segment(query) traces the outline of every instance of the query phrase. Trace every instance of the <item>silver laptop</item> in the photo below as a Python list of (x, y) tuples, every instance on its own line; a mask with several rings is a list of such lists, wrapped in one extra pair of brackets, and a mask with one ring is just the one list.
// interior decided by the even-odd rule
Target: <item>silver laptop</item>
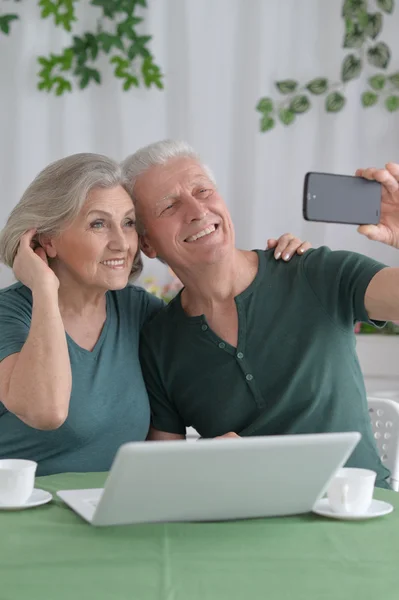
[(289, 515), (309, 512), (323, 494), (336, 471), (346, 462), (361, 436), (356, 432), (341, 433), (253, 437), (236, 439), (202, 440), (191, 444), (181, 441), (128, 443), (119, 448), (103, 489), (64, 490), (57, 492), (58, 496), (78, 514), (92, 524), (99, 526), (155, 522), (224, 520)]

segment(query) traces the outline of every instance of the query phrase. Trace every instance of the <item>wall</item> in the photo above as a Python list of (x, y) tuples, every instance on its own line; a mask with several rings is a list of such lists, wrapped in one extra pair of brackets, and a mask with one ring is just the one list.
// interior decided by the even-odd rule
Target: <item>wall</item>
[[(273, 80), (290, 77), (305, 81), (322, 74), (337, 79), (344, 52), (340, 47), (343, 29), (339, 2), (321, 2), (317, 0), (250, 0), (169, 0), (165, 2), (150, 0), (143, 30), (154, 35), (153, 50), (165, 73), (165, 91), (139, 89), (124, 93), (112, 76), (110, 68), (105, 68), (103, 85), (57, 98), (37, 91), (35, 55), (60, 51), (67, 35), (38, 19), (34, 1), (15, 7), (25, 15), (10, 37), (0, 35), (0, 178), (2, 189), (0, 208), (0, 227), (30, 181), (48, 163), (67, 154), (85, 151), (102, 152), (121, 159), (141, 145), (166, 137), (185, 138), (197, 148), (213, 169), (230, 207), (237, 227), (238, 244), (244, 247), (263, 247), (267, 238), (290, 230), (318, 245), (326, 243), (332, 247), (356, 250), (380, 259), (391, 265), (399, 264), (397, 251), (362, 239), (353, 227), (305, 223), (301, 214), (302, 181), (306, 170), (316, 170), (351, 173), (359, 166), (380, 165), (399, 156), (399, 115), (388, 114), (383, 108), (361, 109), (359, 97), (364, 85), (364, 78), (347, 87), (348, 102), (343, 114), (325, 114), (322, 101), (290, 127), (278, 126), (273, 132), (261, 135), (258, 130), (258, 115), (254, 109), (260, 96), (274, 93)], [(399, 68), (398, 13), (386, 20), (384, 37), (393, 50), (392, 69)], [(79, 4), (83, 30), (96, 20), (97, 11), (83, 2)], [(158, 262), (147, 263), (147, 272), (164, 278), (164, 269)], [(11, 281), (11, 273), (1, 269), (0, 287)]]

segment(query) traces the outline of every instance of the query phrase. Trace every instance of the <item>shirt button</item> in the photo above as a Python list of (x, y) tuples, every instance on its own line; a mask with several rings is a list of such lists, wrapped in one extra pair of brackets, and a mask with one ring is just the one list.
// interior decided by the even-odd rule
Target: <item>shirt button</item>
[(253, 375), (251, 374), (247, 374), (246, 376), (246, 380), (249, 381), (253, 380)]
[(245, 356), (244, 355), (242, 352), (238, 352), (237, 354), (237, 358), (240, 359), (241, 359)]
[(204, 323), (201, 327), (202, 331), (206, 331), (208, 328), (209, 327), (205, 324)]
[(225, 347), (225, 343), (224, 342), (220, 342), (219, 344), (219, 348), (222, 349), (226, 348)]

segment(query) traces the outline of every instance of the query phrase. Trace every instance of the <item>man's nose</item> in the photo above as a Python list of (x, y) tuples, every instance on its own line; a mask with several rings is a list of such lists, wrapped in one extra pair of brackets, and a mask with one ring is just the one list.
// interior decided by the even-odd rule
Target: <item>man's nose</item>
[(187, 222), (191, 222), (197, 220), (201, 220), (205, 217), (208, 212), (204, 203), (192, 196), (190, 196), (187, 201), (186, 208), (186, 218)]

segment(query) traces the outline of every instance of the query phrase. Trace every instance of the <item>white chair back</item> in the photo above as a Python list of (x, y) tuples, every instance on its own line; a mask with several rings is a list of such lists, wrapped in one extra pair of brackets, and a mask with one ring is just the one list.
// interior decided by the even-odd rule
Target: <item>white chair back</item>
[(399, 491), (399, 404), (392, 400), (384, 398), (368, 397), (369, 412), (375, 439), (380, 456), (383, 463), (391, 472), (391, 479), (390, 483), (393, 490)]

